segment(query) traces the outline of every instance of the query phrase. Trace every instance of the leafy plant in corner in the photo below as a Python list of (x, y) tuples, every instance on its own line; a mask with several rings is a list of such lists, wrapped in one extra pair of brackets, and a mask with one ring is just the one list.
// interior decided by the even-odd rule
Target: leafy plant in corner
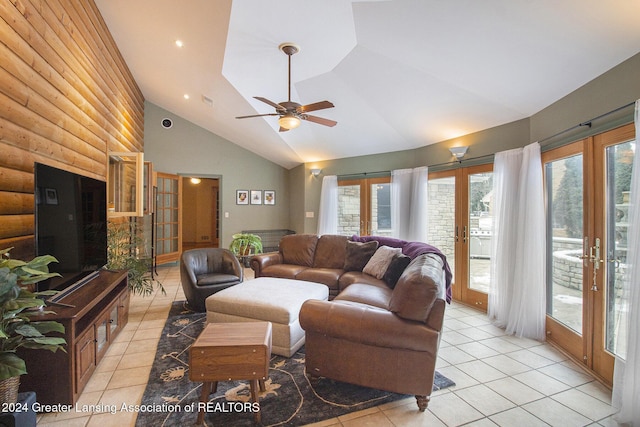
[(232, 235), (232, 240), (228, 249), (237, 256), (248, 256), (252, 254), (252, 249), (254, 254), (262, 253), (263, 249), (262, 242), (260, 236), (254, 234), (246, 233), (240, 233)]
[(107, 241), (108, 245), (107, 254), (107, 268), (115, 270), (128, 270), (128, 283), (130, 291), (134, 294), (145, 296), (153, 295), (154, 289), (154, 284), (157, 285), (157, 289), (166, 295), (166, 292), (161, 282), (152, 278), (150, 272), (152, 267), (150, 258), (139, 257), (138, 255), (144, 247), (145, 239), (135, 223), (128, 221), (122, 222), (109, 222), (107, 230)]
[(0, 380), (4, 380), (22, 375), (27, 373), (25, 362), (15, 353), (18, 348), (33, 349), (42, 349), (54, 352), (58, 350), (65, 351), (66, 340), (61, 337), (45, 336), (51, 332), (65, 333), (65, 327), (57, 321), (32, 321), (35, 313), (27, 310), (38, 310), (37, 313), (52, 313), (39, 310), (45, 306), (45, 301), (40, 297), (55, 294), (55, 291), (35, 292), (28, 291), (27, 286), (52, 277), (61, 275), (49, 272), (48, 264), (58, 261), (52, 256), (48, 255), (37, 257), (28, 262), (10, 258), (9, 253), (12, 248), (0, 250)]

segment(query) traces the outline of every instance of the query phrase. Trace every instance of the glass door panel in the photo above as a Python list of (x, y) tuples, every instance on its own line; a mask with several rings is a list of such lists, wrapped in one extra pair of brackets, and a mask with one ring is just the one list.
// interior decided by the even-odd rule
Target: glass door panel
[(468, 239), (469, 255), (469, 278), (468, 285), (470, 289), (484, 293), (488, 293), (490, 284), (490, 262), (493, 223), (491, 213), (491, 203), (493, 179), (492, 172), (469, 174), (468, 210), (469, 214), (467, 224), (463, 228), (463, 238)]
[[(635, 142), (627, 141), (606, 148), (606, 229), (606, 239), (607, 244), (606, 259), (606, 299), (605, 303), (606, 311), (605, 344), (606, 350), (615, 355), (624, 356), (626, 352), (626, 331), (622, 329), (626, 324), (625, 313), (622, 309), (622, 283), (627, 265), (627, 234), (629, 222), (628, 212), (630, 203), (629, 198), (631, 183), (631, 177), (635, 148)], [(616, 347), (616, 336), (623, 338), (619, 340)]]
[(349, 236), (361, 234), (361, 197), (360, 184), (348, 184), (338, 186), (338, 234)]
[(369, 209), (370, 211), (369, 230), (369, 234), (381, 236), (392, 236), (391, 217), (390, 186), (390, 182), (378, 182), (376, 183), (370, 183), (369, 191), (371, 196)]
[(546, 195), (548, 207), (547, 215), (550, 237), (547, 241), (547, 281), (548, 287), (547, 314), (576, 333), (581, 335), (583, 331), (583, 268), (587, 261), (581, 258), (584, 252), (583, 181), (583, 155), (580, 153), (545, 163)]
[[(428, 184), (428, 196), (429, 200), (428, 207), (429, 228), (428, 233), (428, 243), (440, 249), (446, 256), (453, 274), (455, 278), (455, 243), (456, 211), (455, 207), (456, 199), (456, 183), (455, 176), (445, 176), (441, 178), (430, 178)], [(432, 176), (439, 176), (435, 174)]]
[(158, 172), (157, 177), (156, 237), (157, 259), (157, 263), (161, 264), (178, 260), (180, 255), (181, 241), (181, 233), (180, 216), (181, 206), (179, 202), (181, 190), (181, 182), (179, 176)]

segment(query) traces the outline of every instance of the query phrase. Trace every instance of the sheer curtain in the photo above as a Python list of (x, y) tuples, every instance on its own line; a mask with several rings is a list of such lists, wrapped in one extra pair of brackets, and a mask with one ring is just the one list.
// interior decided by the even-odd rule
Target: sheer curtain
[(539, 143), (533, 143), (524, 148), (497, 153), (494, 162), (493, 210), (494, 226), (491, 259), (492, 284), (490, 288), (488, 313), (497, 325), (505, 328), (507, 333), (522, 337), (544, 340), (545, 304), (545, 218), (542, 167)]
[(393, 170), (391, 176), (391, 214), (392, 230), (393, 236), (401, 239), (415, 241), (427, 242), (428, 212), (428, 167), (424, 166), (412, 169)]
[(626, 343), (626, 354), (623, 361), (621, 357), (616, 358), (614, 376), (612, 401), (614, 406), (621, 408), (615, 419), (619, 422), (640, 426), (640, 284), (637, 279), (640, 272), (640, 211), (637, 202), (640, 197), (640, 154), (638, 144), (640, 140), (640, 99), (635, 104), (635, 150), (630, 193), (629, 224), (627, 239), (628, 244), (627, 263), (627, 270), (623, 284), (624, 307), (620, 310), (626, 313), (626, 323), (621, 329), (627, 331), (626, 336), (622, 333), (619, 338)]
[(323, 177), (320, 201), (318, 220), (318, 234), (338, 234), (338, 183), (337, 176), (333, 175)]

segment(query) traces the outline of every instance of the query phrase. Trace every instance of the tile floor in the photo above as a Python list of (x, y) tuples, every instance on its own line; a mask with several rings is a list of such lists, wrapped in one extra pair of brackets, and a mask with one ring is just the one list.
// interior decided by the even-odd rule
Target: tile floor
[[(320, 426), (358, 427), (363, 426), (519, 426), (616, 426), (611, 416), (615, 411), (610, 405), (610, 391), (585, 373), (551, 346), (531, 340), (505, 336), (502, 330), (490, 324), (485, 314), (455, 303), (447, 307), (444, 333), (439, 354), (438, 370), (456, 382), (456, 386), (434, 393), (426, 413), (418, 412), (414, 397), (316, 424)], [(158, 268), (159, 278), (168, 294), (156, 294), (152, 297), (132, 297), (129, 322), (98, 367), (80, 398), (78, 405), (90, 405), (94, 409), (109, 405), (135, 404), (141, 401), (159, 337), (172, 301), (185, 299), (180, 286), (178, 267)], [(83, 426), (118, 427), (135, 425), (136, 414), (124, 412), (73, 412), (41, 414), (38, 418), (38, 426)], [(252, 270), (247, 270), (248, 276), (252, 276)]]

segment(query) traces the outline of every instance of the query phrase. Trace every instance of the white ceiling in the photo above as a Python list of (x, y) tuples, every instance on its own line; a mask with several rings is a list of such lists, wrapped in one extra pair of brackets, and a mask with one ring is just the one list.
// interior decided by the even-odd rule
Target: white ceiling
[[(640, 0), (387, 0), (377, 1), (335, 0), (311, 1), (289, 0), (95, 0), (145, 99), (288, 169), (305, 162), (411, 149), (528, 117), (640, 51)], [(275, 112), (270, 106), (252, 98), (258, 95), (279, 103), (287, 99), (287, 56), (277, 48), (284, 41), (298, 44), (302, 51), (292, 57), (292, 100), (305, 104), (329, 99), (336, 107), (312, 113), (339, 122), (332, 128), (308, 122), (289, 132), (278, 133), (277, 116), (236, 120), (235, 116)], [(212, 108), (202, 101), (203, 95), (214, 101)], [(185, 42), (181, 49), (174, 44), (177, 39)]]

